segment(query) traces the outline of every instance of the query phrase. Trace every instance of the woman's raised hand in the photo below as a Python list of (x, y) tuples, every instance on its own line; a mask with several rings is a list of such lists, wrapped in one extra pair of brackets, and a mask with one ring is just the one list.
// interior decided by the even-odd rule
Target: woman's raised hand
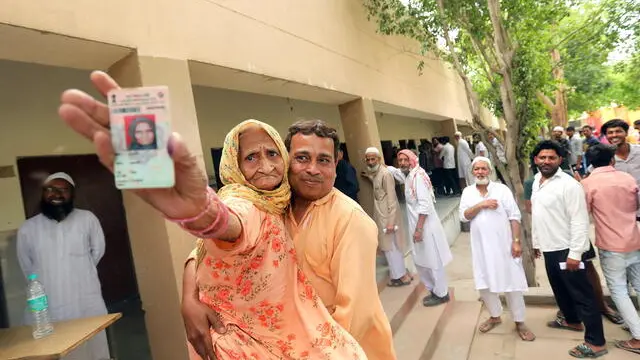
[[(174, 188), (154, 189), (144, 189), (130, 190), (167, 217), (174, 218), (188, 218), (196, 216), (207, 207), (207, 180), (206, 175), (198, 166), (196, 158), (190, 152), (179, 134), (173, 133), (169, 139), (168, 150), (174, 162), (175, 170), (175, 184)], [(67, 125), (77, 133), (93, 142), (98, 156), (101, 163), (113, 173), (115, 154), (109, 129), (109, 110), (106, 104), (79, 90), (71, 89), (63, 92), (58, 113)], [(91, 81), (100, 93), (104, 96), (111, 90), (120, 87), (106, 72), (94, 71), (91, 75)]]

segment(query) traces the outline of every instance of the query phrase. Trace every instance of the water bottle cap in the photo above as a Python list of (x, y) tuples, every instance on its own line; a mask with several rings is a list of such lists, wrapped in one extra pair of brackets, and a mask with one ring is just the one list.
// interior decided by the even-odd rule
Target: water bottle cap
[(32, 274), (28, 276), (28, 280), (31, 281), (35, 280), (37, 279), (37, 275), (36, 274)]

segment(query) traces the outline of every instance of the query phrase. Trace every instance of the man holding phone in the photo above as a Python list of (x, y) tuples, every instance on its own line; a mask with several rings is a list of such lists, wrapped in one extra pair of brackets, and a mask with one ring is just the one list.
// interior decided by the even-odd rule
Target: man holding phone
[(574, 178), (559, 169), (567, 153), (557, 142), (545, 140), (539, 143), (533, 152), (539, 172), (535, 177), (532, 189), (532, 224), (533, 246), (538, 257), (544, 254), (546, 272), (558, 306), (564, 315), (564, 319), (557, 319), (548, 323), (548, 327), (577, 331), (585, 331), (584, 343), (577, 346), (569, 351), (570, 355), (580, 358), (596, 358), (608, 353), (604, 336), (603, 325), (594, 289), (589, 280), (583, 261), (592, 257), (589, 238), (589, 220), (583, 188)]

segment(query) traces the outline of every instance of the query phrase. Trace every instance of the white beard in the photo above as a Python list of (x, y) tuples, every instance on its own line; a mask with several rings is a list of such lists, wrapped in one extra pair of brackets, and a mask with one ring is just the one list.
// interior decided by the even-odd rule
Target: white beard
[(380, 164), (378, 164), (372, 167), (368, 167), (369, 172), (374, 173), (378, 171), (380, 167)]
[(475, 178), (475, 184), (480, 185), (488, 185), (490, 181), (491, 180), (487, 177), (486, 177), (483, 179)]

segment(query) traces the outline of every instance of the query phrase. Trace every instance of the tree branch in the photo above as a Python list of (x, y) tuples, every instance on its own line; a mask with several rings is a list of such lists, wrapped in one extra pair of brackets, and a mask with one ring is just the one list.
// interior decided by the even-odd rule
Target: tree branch
[(549, 111), (553, 111), (555, 107), (555, 105), (551, 99), (545, 94), (540, 91), (537, 91), (536, 94), (538, 98)]

